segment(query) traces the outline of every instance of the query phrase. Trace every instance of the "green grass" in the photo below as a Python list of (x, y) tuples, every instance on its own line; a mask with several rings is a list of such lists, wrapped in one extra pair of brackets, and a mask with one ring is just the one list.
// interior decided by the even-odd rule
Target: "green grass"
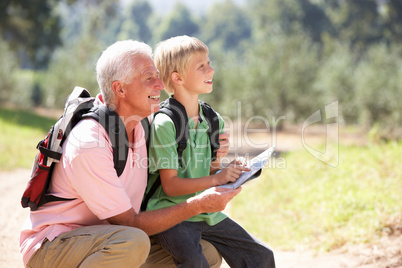
[(387, 230), (387, 226), (391, 217), (402, 217), (402, 170), (399, 165), (402, 161), (402, 143), (391, 142), (386, 144), (379, 144), (362, 147), (349, 146), (340, 148), (339, 155), (339, 165), (335, 168), (328, 166), (314, 158), (305, 151), (298, 151), (286, 155), (281, 159), (286, 165), (265, 169), (261, 177), (245, 185), (241, 193), (233, 200), (230, 215), (253, 234), (273, 247), (285, 250), (305, 248), (314, 249), (318, 251), (327, 251), (341, 246), (347, 243), (370, 242)]
[[(402, 143), (390, 142), (361, 147), (353, 146), (341, 146), (339, 150), (339, 165), (335, 168), (329, 166), (312, 157), (306, 150), (298, 151), (283, 155), (273, 160), (260, 177), (244, 186), (242, 192), (232, 201), (230, 212), (231, 216), (253, 234), (276, 249), (292, 249), (305, 248), (323, 251), (333, 249), (348, 243), (369, 242), (387, 230), (388, 222), (393, 217), (402, 217), (402, 170), (399, 165), (402, 161)], [(0, 108), (0, 170), (9, 170), (17, 168), (30, 168), (37, 151), (35, 147), (38, 141), (44, 138), (51, 125), (55, 123), (56, 119), (39, 116), (29, 111), (11, 110)]]
[(21, 167), (24, 168), (31, 168), (33, 160), (38, 151), (37, 151), (36, 146), (39, 141), (44, 138), (51, 125), (57, 121), (53, 118), (49, 118), (37, 115), (29, 111), (16, 110), (0, 108), (0, 170), (10, 170)]

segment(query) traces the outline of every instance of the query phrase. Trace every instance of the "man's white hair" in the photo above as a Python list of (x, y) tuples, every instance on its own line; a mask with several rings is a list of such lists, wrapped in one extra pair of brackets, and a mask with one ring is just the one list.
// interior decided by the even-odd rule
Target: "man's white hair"
[(152, 57), (152, 48), (148, 45), (142, 42), (131, 40), (127, 40), (123, 41), (118, 41), (107, 48), (102, 54), (98, 60), (96, 65), (97, 81), (104, 100), (105, 104), (114, 104), (114, 93), (112, 87), (112, 83), (115, 81), (120, 81), (127, 84), (130, 83), (137, 72), (136, 68), (135, 59), (136, 55), (144, 55)]

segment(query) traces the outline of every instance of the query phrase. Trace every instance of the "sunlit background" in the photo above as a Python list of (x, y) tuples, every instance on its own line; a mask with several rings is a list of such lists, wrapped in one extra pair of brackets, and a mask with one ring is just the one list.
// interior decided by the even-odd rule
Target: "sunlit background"
[(226, 0), (183, 1), (131, 0), (118, 1), (102, 0), (23, 0), (15, 1), (7, 0), (0, 3), (0, 31), (2, 38), (0, 42), (0, 101), (27, 107), (39, 106), (62, 109), (65, 98), (75, 85), (87, 88), (95, 95), (98, 91), (94, 70), (96, 61), (102, 50), (117, 40), (134, 39), (146, 42), (153, 47), (160, 41), (173, 36), (184, 34), (197, 37), (208, 45), (215, 73), (213, 95), (202, 97), (226, 116), (238, 116), (236, 102), (242, 100), (242, 116), (286, 116), (288, 122), (303, 122), (311, 113), (335, 100), (339, 100), (341, 123), (371, 126), (376, 123), (386, 127), (389, 135), (402, 125), (401, 108), (399, 98), (402, 94), (401, 56), (402, 50), (402, 2), (395, 0), (360, 1), (330, 0)]
[[(13, 249), (5, 242), (0, 245), (1, 252), (11, 252), (13, 259), (19, 262), (17, 226), (23, 222), (24, 212), (18, 203), (36, 151), (35, 146), (61, 113), (66, 98), (75, 86), (85, 87), (94, 95), (99, 92), (95, 72), (95, 64), (102, 51), (117, 40), (132, 39), (143, 41), (154, 47), (157, 43), (170, 37), (184, 34), (197, 37), (209, 46), (211, 63), (215, 70), (213, 93), (200, 97), (210, 104), (224, 117), (228, 127), (233, 126), (232, 153), (249, 153), (258, 146), (244, 146), (243, 130), (247, 127), (260, 130), (245, 137), (254, 144), (276, 144), (278, 151), (259, 179), (247, 183), (228, 209), (228, 213), (256, 236), (275, 249), (281, 262), (281, 250), (311, 250), (319, 252), (337, 249), (359, 256), (353, 263), (372, 264), (376, 267), (402, 267), (402, 174), (400, 166), (402, 154), (402, 0), (204, 0), (200, 1), (156, 0), (61, 0), (0, 0), (0, 157), (1, 193), (5, 200), (15, 200), (0, 217), (9, 221), (2, 230), (1, 241), (16, 241)], [(328, 261), (324, 266), (304, 265), (301, 259), (296, 259), (294, 265), (277, 267), (327, 267)], [(0, 263), (10, 268), (10, 259), (3, 253)], [(316, 114), (318, 128), (306, 121)], [(333, 107), (331, 121), (326, 107)], [(320, 159), (320, 152), (326, 154), (327, 160)], [(326, 143), (328, 136), (332, 139), (331, 147)], [(352, 263), (349, 254), (346, 258), (348, 264)], [(350, 249), (350, 245), (365, 245)], [(23, 187), (16, 192), (15, 186)]]

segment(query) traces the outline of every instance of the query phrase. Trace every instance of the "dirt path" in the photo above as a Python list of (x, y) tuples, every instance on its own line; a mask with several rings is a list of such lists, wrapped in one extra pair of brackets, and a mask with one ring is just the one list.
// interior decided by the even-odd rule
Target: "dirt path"
[[(296, 267), (303, 268), (319, 268), (323, 267), (330, 268), (347, 268), (351, 267), (370, 268), (391, 268), (402, 267), (402, 235), (385, 238), (373, 246), (356, 246), (340, 249), (333, 252), (317, 255), (310, 252), (289, 252), (275, 251), (276, 260), (278, 268), (292, 268)], [(7, 172), (0, 172), (0, 192), (3, 202), (0, 212), (1, 223), (0, 244), (0, 268), (19, 267), (23, 267), (18, 248), (19, 242), (19, 232), (28, 213), (28, 209), (22, 209), (20, 205), (20, 197), (26, 184), (30, 171), (23, 169)]]
[(22, 208), (20, 204), (20, 199), (26, 185), (27, 179), (29, 176), (30, 171), (28, 170), (19, 169), (11, 172), (0, 172), (0, 194), (3, 201), (1, 206), (0, 215), (1, 222), (0, 223), (0, 268), (6, 268), (23, 267), (23, 266), (19, 252), (19, 233), (24, 221), (28, 214), (28, 210)]
[[(393, 268), (402, 267), (402, 221), (400, 224), (400, 232), (390, 237), (385, 237), (378, 241), (372, 245), (357, 245), (345, 247), (331, 252), (317, 255), (311, 252), (286, 252), (274, 250), (277, 266), (279, 268), (319, 268), (323, 267), (328, 268), (349, 268), (353, 267), (366, 268)], [(25, 187), (30, 171), (26, 169), (19, 169), (14, 171), (4, 172), (0, 172), (0, 193), (3, 201), (0, 212), (0, 268), (19, 267), (23, 267), (19, 251), (19, 232), (29, 211), (20, 207), (20, 198)], [(277, 151), (282, 152), (302, 148), (300, 132), (291, 134), (279, 134), (273, 138), (272, 133), (254, 134), (248, 141), (232, 139), (230, 144), (235, 144), (243, 150), (239, 153), (252, 153), (252, 146), (246, 146), (251, 142), (257, 142), (261, 145), (261, 140), (265, 140), (270, 144), (275, 141), (277, 145)], [(342, 136), (342, 143), (347, 144), (358, 142), (365, 142), (358, 137)], [(315, 138), (311, 145), (318, 141)]]

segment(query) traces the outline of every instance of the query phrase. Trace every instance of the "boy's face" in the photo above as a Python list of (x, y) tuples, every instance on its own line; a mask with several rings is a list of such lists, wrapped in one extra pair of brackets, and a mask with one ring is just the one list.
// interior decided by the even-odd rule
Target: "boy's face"
[(210, 64), (210, 60), (207, 54), (199, 53), (195, 53), (190, 59), (188, 64), (188, 68), (183, 78), (183, 86), (188, 90), (197, 94), (203, 94), (212, 92), (213, 88), (213, 82), (212, 82), (214, 71)]

